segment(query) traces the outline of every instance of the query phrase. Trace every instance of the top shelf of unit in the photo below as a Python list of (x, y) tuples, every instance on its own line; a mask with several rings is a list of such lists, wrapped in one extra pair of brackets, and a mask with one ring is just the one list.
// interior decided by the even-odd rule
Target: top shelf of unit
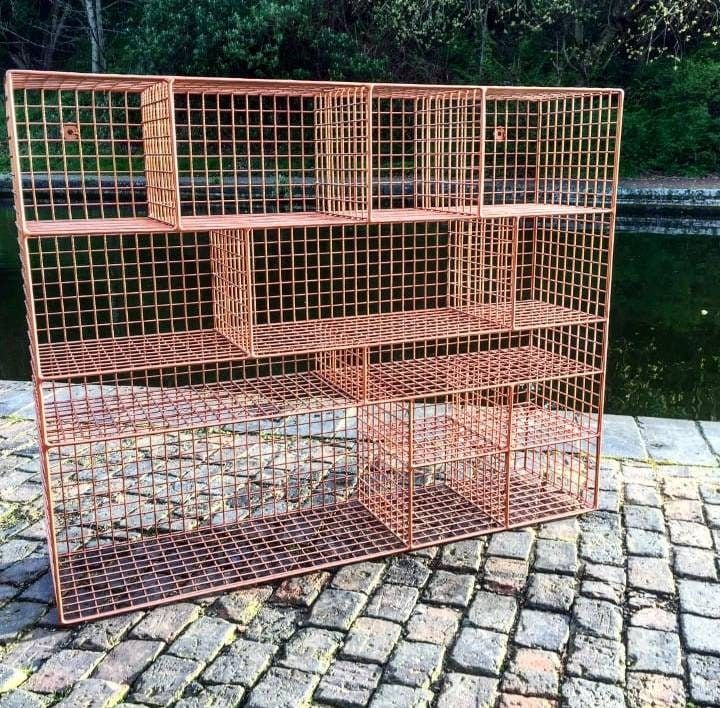
[(183, 217), (178, 227), (147, 217), (137, 217), (109, 219), (68, 219), (52, 221), (33, 221), (25, 223), (24, 232), (26, 236), (35, 237), (82, 234), (126, 234), (172, 232), (197, 232), (234, 229), (252, 230), (336, 226), (355, 224), (411, 223), (416, 222), (425, 223), (483, 218), (522, 218), (602, 214), (609, 213), (611, 209), (566, 205), (540, 204), (508, 204), (504, 205), (489, 205), (482, 207), (478, 215), (475, 210), (385, 209), (374, 209), (369, 216), (354, 216), (316, 212), (296, 212), (265, 214), (212, 215)]

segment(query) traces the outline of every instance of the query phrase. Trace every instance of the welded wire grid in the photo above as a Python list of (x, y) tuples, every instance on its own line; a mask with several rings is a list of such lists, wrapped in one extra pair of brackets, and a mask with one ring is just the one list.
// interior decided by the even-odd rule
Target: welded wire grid
[(52, 572), (61, 621), (70, 622), (519, 525), (578, 513), (596, 504), (621, 93), (614, 91), (346, 84), (9, 72), (7, 96), (11, 153), (30, 328)]

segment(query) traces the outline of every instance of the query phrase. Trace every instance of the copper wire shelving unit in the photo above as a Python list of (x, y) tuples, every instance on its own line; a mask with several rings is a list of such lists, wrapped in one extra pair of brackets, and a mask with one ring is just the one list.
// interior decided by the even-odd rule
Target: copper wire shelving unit
[(26, 293), (52, 574), (60, 620), (68, 623), (574, 514), (596, 507), (622, 91), (599, 89), (392, 85), (76, 74), (10, 71), (6, 91), (17, 220)]

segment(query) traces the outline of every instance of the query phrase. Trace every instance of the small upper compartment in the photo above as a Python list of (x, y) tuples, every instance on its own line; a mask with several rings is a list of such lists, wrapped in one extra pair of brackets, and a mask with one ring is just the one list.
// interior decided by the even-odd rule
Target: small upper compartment
[(20, 219), (28, 233), (57, 233), (88, 230), (80, 222), (93, 222), (92, 230), (136, 231), (156, 230), (164, 224), (173, 226), (177, 223), (175, 169), (172, 148), (171, 93), (168, 81), (149, 77), (91, 76), (29, 72), (8, 72), (6, 92), (9, 106), (10, 139), (15, 145), (16, 162), (12, 165), (19, 192)]
[(622, 92), (614, 90), (576, 89), (528, 89), (495, 87), (487, 89), (485, 107), (484, 169), (483, 192), (484, 215), (490, 216), (508, 212), (533, 214), (554, 213), (563, 209), (609, 209), (612, 205), (617, 154), (619, 108)]
[(339, 85), (309, 82), (239, 81), (174, 79), (180, 203), (184, 226), (198, 225), (209, 217), (247, 215), (255, 217), (302, 212), (324, 214), (358, 219), (367, 217), (368, 193), (367, 162), (367, 88), (362, 85)]

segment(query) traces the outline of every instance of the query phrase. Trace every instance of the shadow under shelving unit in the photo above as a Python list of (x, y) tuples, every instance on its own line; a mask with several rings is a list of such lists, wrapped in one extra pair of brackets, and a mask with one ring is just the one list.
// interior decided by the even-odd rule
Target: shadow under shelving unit
[(596, 506), (622, 95), (618, 90), (463, 86), (436, 86), (99, 75), (14, 71), (7, 74), (6, 99), (18, 227), (28, 309), (52, 573), (60, 621), (68, 623), (578, 513)]

